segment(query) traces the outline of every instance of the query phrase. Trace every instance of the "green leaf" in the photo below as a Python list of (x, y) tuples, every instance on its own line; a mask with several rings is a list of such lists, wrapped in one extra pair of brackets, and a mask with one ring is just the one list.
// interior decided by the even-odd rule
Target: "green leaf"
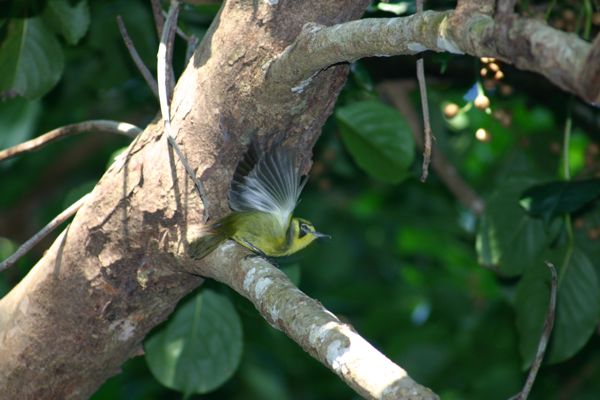
[(336, 116), (344, 143), (358, 165), (373, 177), (389, 183), (398, 183), (407, 177), (407, 171), (414, 159), (414, 140), (411, 134), (410, 129), (405, 120), (393, 109), (379, 102), (373, 101), (363, 101), (339, 108), (336, 112)]
[(4, 149), (13, 146), (30, 138), (34, 134), (37, 122), (41, 112), (42, 108), (40, 101), (30, 101), (20, 98), (17, 98), (2, 102), (2, 107), (0, 107), (0, 132), (3, 132), (0, 136), (0, 149)]
[(59, 80), (63, 70), (64, 64), (62, 48), (53, 33), (48, 30), (40, 17), (25, 19), (12, 19), (8, 24), (6, 35), (0, 45), (0, 91), (14, 91), (27, 98), (32, 99), (40, 97), (49, 91)]
[(556, 181), (534, 186), (524, 191), (521, 197), (520, 202), (521, 206), (533, 217), (540, 218), (547, 222), (559, 215), (575, 212), (596, 198), (600, 195), (600, 178), (580, 181)]
[(201, 394), (214, 390), (230, 378), (239, 365), (242, 351), (242, 331), (240, 319), (228, 298), (209, 289), (205, 289), (179, 307), (167, 324), (148, 340), (145, 345), (147, 362), (151, 371), (158, 381), (169, 388), (180, 391), (187, 395), (195, 393)]
[[(546, 358), (547, 363), (557, 363), (568, 359), (578, 352), (586, 343), (593, 333), (598, 323), (600, 314), (600, 288), (598, 282), (598, 277), (588, 257), (580, 250), (576, 248), (565, 265), (565, 270), (559, 270), (559, 275), (556, 312), (556, 318)], [(515, 302), (516, 306), (516, 323), (520, 338), (519, 348), (523, 361), (523, 368), (529, 367), (536, 353), (547, 309), (550, 292), (550, 273), (540, 260), (535, 267), (527, 270), (518, 286)], [(554, 265), (560, 265), (560, 261)]]
[(486, 208), (480, 223), (476, 240), (476, 246), (479, 264), (490, 267), (498, 267), (500, 273), (509, 276), (516, 276), (522, 274), (524, 270), (538, 262), (541, 253), (549, 242), (548, 234), (545, 229), (543, 222), (532, 218), (519, 206), (519, 198), (524, 188), (531, 186), (532, 180), (512, 180), (497, 189), (486, 201)]
[(72, 6), (68, 0), (53, 0), (48, 2), (44, 12), (44, 18), (53, 29), (57, 33), (63, 36), (67, 43), (73, 45), (77, 44), (82, 37), (86, 34), (90, 24), (90, 14), (87, 0), (80, 1)]

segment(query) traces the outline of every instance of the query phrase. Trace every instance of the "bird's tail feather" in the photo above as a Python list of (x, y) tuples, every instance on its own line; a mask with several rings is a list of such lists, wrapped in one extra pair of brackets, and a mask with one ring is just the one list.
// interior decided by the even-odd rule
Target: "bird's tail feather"
[(216, 249), (221, 243), (228, 238), (219, 232), (212, 232), (206, 234), (191, 242), (188, 249), (188, 255), (192, 258), (198, 260), (202, 259)]

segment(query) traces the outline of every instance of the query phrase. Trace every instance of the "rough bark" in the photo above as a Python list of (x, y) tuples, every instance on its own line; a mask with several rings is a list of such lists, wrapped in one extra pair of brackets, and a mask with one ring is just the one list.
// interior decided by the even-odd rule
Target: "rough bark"
[[(180, 298), (200, 284), (202, 280), (184, 271), (186, 239), (201, 222), (203, 206), (181, 167), (170, 153), (160, 124), (151, 124), (131, 146), (127, 154), (109, 168), (92, 193), (90, 200), (23, 281), (0, 301), (0, 342), (4, 352), (0, 360), (0, 387), (5, 398), (34, 399), (51, 398), (70, 399), (87, 398), (130, 357), (140, 353), (142, 340), (149, 331), (168, 316)], [(309, 152), (345, 80), (347, 68), (343, 66), (332, 68), (315, 79), (314, 85), (301, 96), (288, 91), (272, 92), (265, 84), (263, 66), (291, 42), (306, 21), (333, 24), (359, 17), (368, 3), (345, 0), (326, 1), (280, 2), (272, 6), (267, 2), (230, 1), (225, 4), (177, 85), (172, 106), (173, 126), (181, 145), (207, 187), (210, 217), (220, 217), (227, 209), (226, 193), (236, 160), (251, 136), (286, 142), (305, 150), (308, 165)]]
[[(0, 361), (0, 387), (5, 398), (34, 399), (50, 398), (73, 399), (89, 397), (103, 381), (116, 373), (123, 362), (141, 351), (141, 343), (148, 331), (165, 319), (180, 298), (200, 284), (203, 280), (192, 273), (210, 276), (211, 267), (229, 256), (234, 264), (239, 252), (238, 247), (194, 265), (185, 255), (186, 243), (201, 226), (204, 207), (182, 167), (170, 151), (160, 123), (152, 123), (130, 147), (127, 153), (112, 165), (93, 191), (90, 200), (22, 282), (0, 301), (0, 343), (4, 351)], [(228, 211), (226, 194), (236, 161), (252, 136), (271, 143), (284, 142), (305, 155), (304, 166), (308, 168), (310, 151), (346, 78), (347, 66), (334, 65), (314, 75), (293, 77), (299, 80), (312, 78), (299, 86), (291, 80), (267, 80), (267, 71), (275, 58), (294, 41), (306, 23), (329, 26), (358, 18), (369, 1), (334, 0), (325, 2), (320, 0), (265, 2), (234, 0), (226, 2), (178, 83), (172, 101), (172, 125), (178, 141), (206, 187), (208, 213), (214, 220)], [(424, 13), (421, 35), (432, 34), (416, 44), (439, 50), (454, 50), (447, 38), (439, 42), (436, 30), (440, 21), (432, 13)], [(472, 32), (469, 38), (478, 34), (490, 36), (490, 16), (481, 15), (462, 28)], [(490, 42), (465, 42), (462, 50), (474, 55), (489, 56)], [(581, 63), (581, 45), (577, 43), (574, 62)]]

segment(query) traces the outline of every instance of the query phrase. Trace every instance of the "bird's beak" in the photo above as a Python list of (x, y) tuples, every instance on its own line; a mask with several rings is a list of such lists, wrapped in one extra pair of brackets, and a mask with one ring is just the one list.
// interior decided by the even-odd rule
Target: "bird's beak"
[(331, 237), (330, 235), (315, 231), (311, 233), (318, 238), (326, 238), (331, 239)]

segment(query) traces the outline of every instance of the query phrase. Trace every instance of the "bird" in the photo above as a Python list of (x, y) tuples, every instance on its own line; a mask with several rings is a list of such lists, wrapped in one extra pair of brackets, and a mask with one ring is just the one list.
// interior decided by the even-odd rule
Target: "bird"
[(266, 152), (262, 151), (256, 140), (252, 140), (251, 144), (236, 168), (229, 190), (229, 203), (232, 213), (209, 225), (202, 235), (190, 243), (188, 253), (191, 258), (199, 260), (208, 255), (227, 239), (232, 239), (260, 256), (273, 257), (281, 257), (290, 255), (306, 247), (316, 239), (331, 236), (317, 231), (311, 222), (303, 218), (293, 217), (293, 212), (299, 200), (301, 192), (307, 181), (307, 176), (302, 176), (296, 164), (297, 154), (281, 146), (277, 146)]

